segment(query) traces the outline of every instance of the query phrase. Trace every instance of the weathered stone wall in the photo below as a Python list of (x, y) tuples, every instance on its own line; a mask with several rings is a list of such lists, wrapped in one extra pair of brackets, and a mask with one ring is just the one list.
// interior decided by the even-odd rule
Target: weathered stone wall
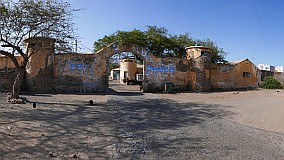
[(279, 81), (283, 86), (284, 83), (284, 73), (282, 72), (274, 72), (274, 78)]
[(25, 40), (26, 46), (30, 46), (28, 54), (32, 54), (29, 60), (29, 62), (26, 69), (27, 73), (26, 78), (26, 90), (33, 92), (53, 92), (54, 88), (54, 69), (53, 69), (55, 45), (55, 39), (50, 38), (46, 37), (33, 37), (35, 38), (27, 39)]
[(211, 69), (212, 75), (212, 88), (216, 90), (227, 90), (236, 89), (236, 78), (234, 74), (235, 70), (234, 65), (226, 64), (212, 64), (212, 71)]
[[(131, 45), (117, 46), (116, 44), (112, 44), (93, 55), (86, 55), (74, 54), (69, 56), (63, 55), (62, 56), (56, 55), (55, 77), (56, 81), (56, 90), (80, 92), (105, 92), (108, 87), (108, 63), (109, 59), (113, 54), (123, 52), (130, 52), (142, 58), (144, 63), (144, 92), (162, 92), (164, 89), (164, 84), (167, 82), (173, 82), (175, 90), (182, 91), (207, 91), (211, 89), (210, 67), (211, 61), (207, 56), (201, 56), (200, 58), (187, 60), (176, 58), (162, 58), (156, 57), (139, 46)], [(87, 56), (91, 56), (89, 57), (92, 61), (92, 65), (88, 64), (90, 68), (86, 70), (81, 69), (85, 64), (83, 59)]]
[(101, 92), (99, 89), (98, 85), (100, 85), (100, 83), (97, 79), (95, 75), (95, 71), (96, 55), (92, 54), (60, 54), (55, 56), (54, 71), (54, 87), (55, 91), (60, 92)]
[(129, 45), (119, 46), (115, 44), (112, 44), (96, 53), (97, 54), (54, 54), (54, 49), (53, 40), (51, 39), (40, 38), (29, 40), (29, 43), (36, 43), (41, 49), (32, 48), (37, 51), (33, 54), (27, 67), (27, 90), (35, 92), (64, 92), (75, 93), (82, 92), (90, 92), (94, 93), (99, 92), (105, 92), (108, 87), (108, 62), (110, 57), (116, 53), (125, 52), (130, 52), (141, 57), (144, 63), (144, 92), (160, 92), (164, 91), (165, 83), (169, 82), (173, 83), (175, 91), (207, 91), (211, 89), (210, 74), (210, 64), (207, 56), (203, 56), (194, 59), (192, 58), (188, 60), (177, 58), (162, 58), (156, 57), (139, 46)]
[(250, 61), (246, 59), (237, 63), (225, 64), (212, 64), (212, 75), (211, 73), (212, 79), (212, 88), (216, 90), (229, 90), (247, 88), (257, 88), (259, 83), (259, 72), (256, 66)]
[(146, 91), (151, 92), (160, 92), (164, 90), (164, 85), (166, 82), (170, 82), (174, 84), (174, 89), (177, 91), (193, 91), (197, 92), (210, 91), (211, 89), (211, 80), (210, 76), (211, 72), (210, 63), (211, 65), (211, 60), (207, 57), (200, 57), (196, 59), (185, 60), (178, 58), (162, 58), (152, 57), (152, 63), (146, 63), (146, 68), (145, 75), (146, 79), (144, 83), (145, 83), (145, 87)]
[[(0, 91), (11, 92), (12, 90), (13, 83), (16, 77), (16, 73), (15, 66), (11, 59), (9, 57), (3, 56), (0, 55)], [(16, 58), (20, 64), (23, 60), (23, 58), (21, 56), (16, 56)]]
[[(8, 57), (0, 55), (0, 69), (11, 69), (15, 68), (15, 66), (11, 59)], [(19, 64), (21, 64), (22, 60), (23, 62), (23, 57), (20, 56), (16, 56), (16, 58)]]
[(15, 79), (17, 74), (16, 73), (15, 69), (11, 69), (12, 68), (8, 69), (0, 69), (0, 92), (6, 91), (4, 92), (11, 92), (12, 90), (13, 83)]
[(192, 61), (195, 61), (195, 65), (193, 67), (195, 68), (196, 74), (197, 76), (195, 82), (196, 89), (192, 91), (203, 92), (211, 91), (211, 56), (201, 56), (197, 58)]
[(175, 58), (160, 58), (154, 56), (143, 48), (135, 45), (127, 45), (119, 46), (115, 44), (112, 44), (94, 54), (54, 54), (54, 39), (43, 38), (37, 39), (33, 39), (27, 42), (32, 43), (41, 44), (35, 46), (41, 47), (33, 54), (27, 67), (27, 87), (30, 91), (37, 92), (67, 92), (71, 93), (88, 92), (94, 93), (101, 92), (106, 92), (108, 85), (108, 61), (111, 56), (117, 53), (126, 52), (130, 52), (140, 57), (144, 63), (144, 92), (160, 92), (164, 91), (165, 83), (170, 82), (174, 84), (174, 90), (179, 91), (194, 91), (199, 92), (211, 90), (211, 60), (210, 55), (200, 55), (196, 58), (185, 59)]

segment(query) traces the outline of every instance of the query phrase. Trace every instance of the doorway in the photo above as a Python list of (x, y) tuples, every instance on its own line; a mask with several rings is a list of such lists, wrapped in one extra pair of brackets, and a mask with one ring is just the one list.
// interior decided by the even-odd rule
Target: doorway
[(109, 78), (108, 83), (109, 89), (114, 90), (118, 92), (141, 92), (142, 90), (142, 85), (144, 78), (144, 62), (142, 58), (135, 54), (130, 52), (120, 52), (122, 53), (115, 54), (110, 57), (108, 63)]

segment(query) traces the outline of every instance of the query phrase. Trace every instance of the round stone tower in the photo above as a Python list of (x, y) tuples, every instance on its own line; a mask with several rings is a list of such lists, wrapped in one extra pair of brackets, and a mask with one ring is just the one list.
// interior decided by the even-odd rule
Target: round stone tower
[(193, 81), (191, 85), (192, 86), (192, 90), (198, 92), (206, 92), (211, 90), (211, 69), (212, 55), (213, 51), (211, 48), (203, 46), (192, 46), (185, 48), (186, 50), (186, 58), (191, 61), (192, 61), (194, 65), (194, 69), (196, 74), (196, 78), (194, 83)]
[(26, 39), (24, 41), (25, 43), (25, 47), (30, 57), (27, 66), (26, 70), (27, 72), (27, 88), (29, 91), (40, 92), (49, 92), (53, 90), (54, 71), (53, 69), (55, 46), (55, 39), (47, 37), (32, 37), (34, 38)]
[(123, 83), (123, 79), (129, 79), (134, 80), (136, 78), (137, 68), (137, 64), (135, 59), (133, 58), (124, 58), (126, 59), (121, 59), (120, 62), (120, 82)]

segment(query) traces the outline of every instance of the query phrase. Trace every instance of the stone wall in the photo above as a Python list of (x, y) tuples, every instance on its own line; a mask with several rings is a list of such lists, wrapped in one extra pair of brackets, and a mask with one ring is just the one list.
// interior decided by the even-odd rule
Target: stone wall
[[(15, 66), (11, 59), (10, 58), (5, 56), (1, 56), (1, 53), (0, 55), (0, 69), (11, 69), (15, 68)], [(23, 57), (19, 56), (16, 56), (16, 58), (19, 63), (20, 65), (23, 60)]]
[(15, 79), (17, 74), (16, 73), (15, 69), (0, 69), (0, 92), (11, 92), (12, 90), (13, 83)]
[(150, 64), (146, 64), (145, 78), (145, 88), (147, 92), (160, 92), (164, 90), (164, 85), (166, 82), (170, 82), (174, 84), (174, 89), (177, 91), (192, 91), (196, 92), (211, 91), (211, 80), (210, 76), (211, 72), (210, 63), (211, 65), (211, 60), (207, 57), (200, 57), (196, 59), (185, 60), (178, 58), (159, 58), (153, 57), (153, 62)]
[(44, 93), (49, 92), (53, 92), (54, 90), (54, 61), (55, 43), (55, 39), (54, 39), (47, 37), (33, 37), (35, 38), (27, 39), (25, 40), (26, 46), (30, 46), (28, 54), (31, 55), (29, 62), (26, 69), (27, 73), (26, 78), (26, 90), (32, 92)]
[(283, 85), (284, 83), (284, 73), (282, 72), (274, 72), (274, 76), (273, 77), (277, 80)]
[[(9, 92), (13, 91), (12, 90), (13, 83), (16, 77), (16, 73), (15, 66), (11, 59), (9, 57), (3, 56), (0, 55), (0, 91)], [(23, 58), (21, 56), (16, 56), (16, 58), (20, 64), (23, 60)]]
[(44, 37), (42, 38), (29, 40), (28, 42), (38, 44), (39, 49), (31, 48), (37, 52), (33, 54), (27, 67), (27, 82), (26, 87), (28, 91), (37, 92), (66, 92), (70, 93), (89, 92), (93, 93), (102, 92), (106, 92), (108, 85), (108, 61), (111, 56), (117, 53), (126, 52), (130, 52), (138, 56), (143, 60), (144, 66), (144, 92), (160, 92), (164, 91), (165, 83), (171, 82), (174, 86), (174, 90), (179, 91), (209, 91), (211, 88), (211, 80), (210, 76), (211, 72), (210, 59), (208, 56), (201, 56), (197, 58), (190, 58), (189, 60), (178, 58), (161, 58), (154, 56), (143, 48), (135, 45), (126, 45), (120, 46), (114, 43), (94, 54), (76, 54), (72, 53), (68, 54), (54, 54), (54, 40)]
[(257, 88), (259, 83), (259, 75), (260, 73), (257, 68), (252, 62), (247, 59), (243, 60), (236, 63), (222, 64), (212, 64), (211, 69), (212, 67), (212, 75), (211, 73), (212, 79), (212, 88), (215, 90), (230, 90), (248, 88)]
[(97, 54), (65, 54), (55, 55), (54, 72), (54, 89), (58, 92), (105, 92), (108, 87), (108, 62), (110, 57), (114, 54), (122, 52), (130, 52), (142, 58), (144, 63), (144, 92), (163, 92), (165, 83), (170, 82), (174, 84), (174, 89), (178, 91), (207, 91), (211, 90), (211, 80), (210, 76), (211, 72), (211, 61), (210, 57), (204, 56), (194, 59), (187, 60), (178, 58), (161, 58), (154, 56), (141, 47), (133, 45), (117, 46), (116, 44), (112, 44), (96, 53)]
[[(138, 56), (143, 60), (144, 66), (144, 81), (143, 86), (144, 92), (161, 92), (165, 90), (165, 83), (169, 82), (173, 84), (176, 91), (189, 91), (200, 92), (209, 91), (212, 89), (219, 89), (228, 90), (242, 88), (253, 88), (258, 87), (258, 81), (261, 77), (259, 72), (254, 64), (247, 59), (236, 63), (230, 63), (225, 65), (221, 64), (211, 64), (211, 49), (206, 47), (200, 46), (186, 47), (188, 59), (174, 58), (171, 57), (165, 58), (156, 57), (143, 48), (135, 45), (118, 45), (113, 43), (94, 54), (54, 54), (54, 44), (55, 40), (47, 37), (37, 37), (24, 41), (28, 44), (33, 44), (29, 51), (34, 53), (31, 58), (27, 66), (26, 89), (33, 92), (66, 92), (73, 93), (86, 92), (91, 93), (106, 92), (108, 87), (108, 65), (109, 59), (112, 55), (123, 52), (130, 52)], [(2, 56), (0, 59), (0, 69), (1, 73), (0, 84), (0, 90), (10, 90), (15, 77), (15, 72), (10, 70), (15, 67), (10, 60)], [(19, 56), (18, 61), (23, 60)], [(282, 78), (283, 74), (278, 76)]]
[(96, 55), (92, 54), (60, 54), (55, 56), (54, 71), (54, 88), (56, 92), (101, 92), (99, 89), (98, 85), (100, 85), (95, 75), (95, 71)]

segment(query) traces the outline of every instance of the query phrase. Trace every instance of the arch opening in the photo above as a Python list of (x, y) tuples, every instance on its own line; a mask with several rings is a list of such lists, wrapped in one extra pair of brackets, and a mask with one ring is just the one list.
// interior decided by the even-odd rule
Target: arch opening
[(108, 88), (119, 92), (139, 92), (143, 91), (143, 87), (142, 86), (144, 78), (144, 73), (145, 64), (143, 58), (138, 55), (140, 54), (129, 52), (121, 52), (113, 54), (107, 61)]
[(96, 58), (101, 61), (99, 66), (104, 69), (105, 73), (101, 72), (102, 74), (103, 83), (108, 90), (118, 90), (124, 92), (143, 92), (143, 82), (145, 78), (145, 71), (146, 61), (148, 54), (145, 49), (139, 46), (133, 45), (118, 45), (114, 43), (96, 53), (98, 57)]

